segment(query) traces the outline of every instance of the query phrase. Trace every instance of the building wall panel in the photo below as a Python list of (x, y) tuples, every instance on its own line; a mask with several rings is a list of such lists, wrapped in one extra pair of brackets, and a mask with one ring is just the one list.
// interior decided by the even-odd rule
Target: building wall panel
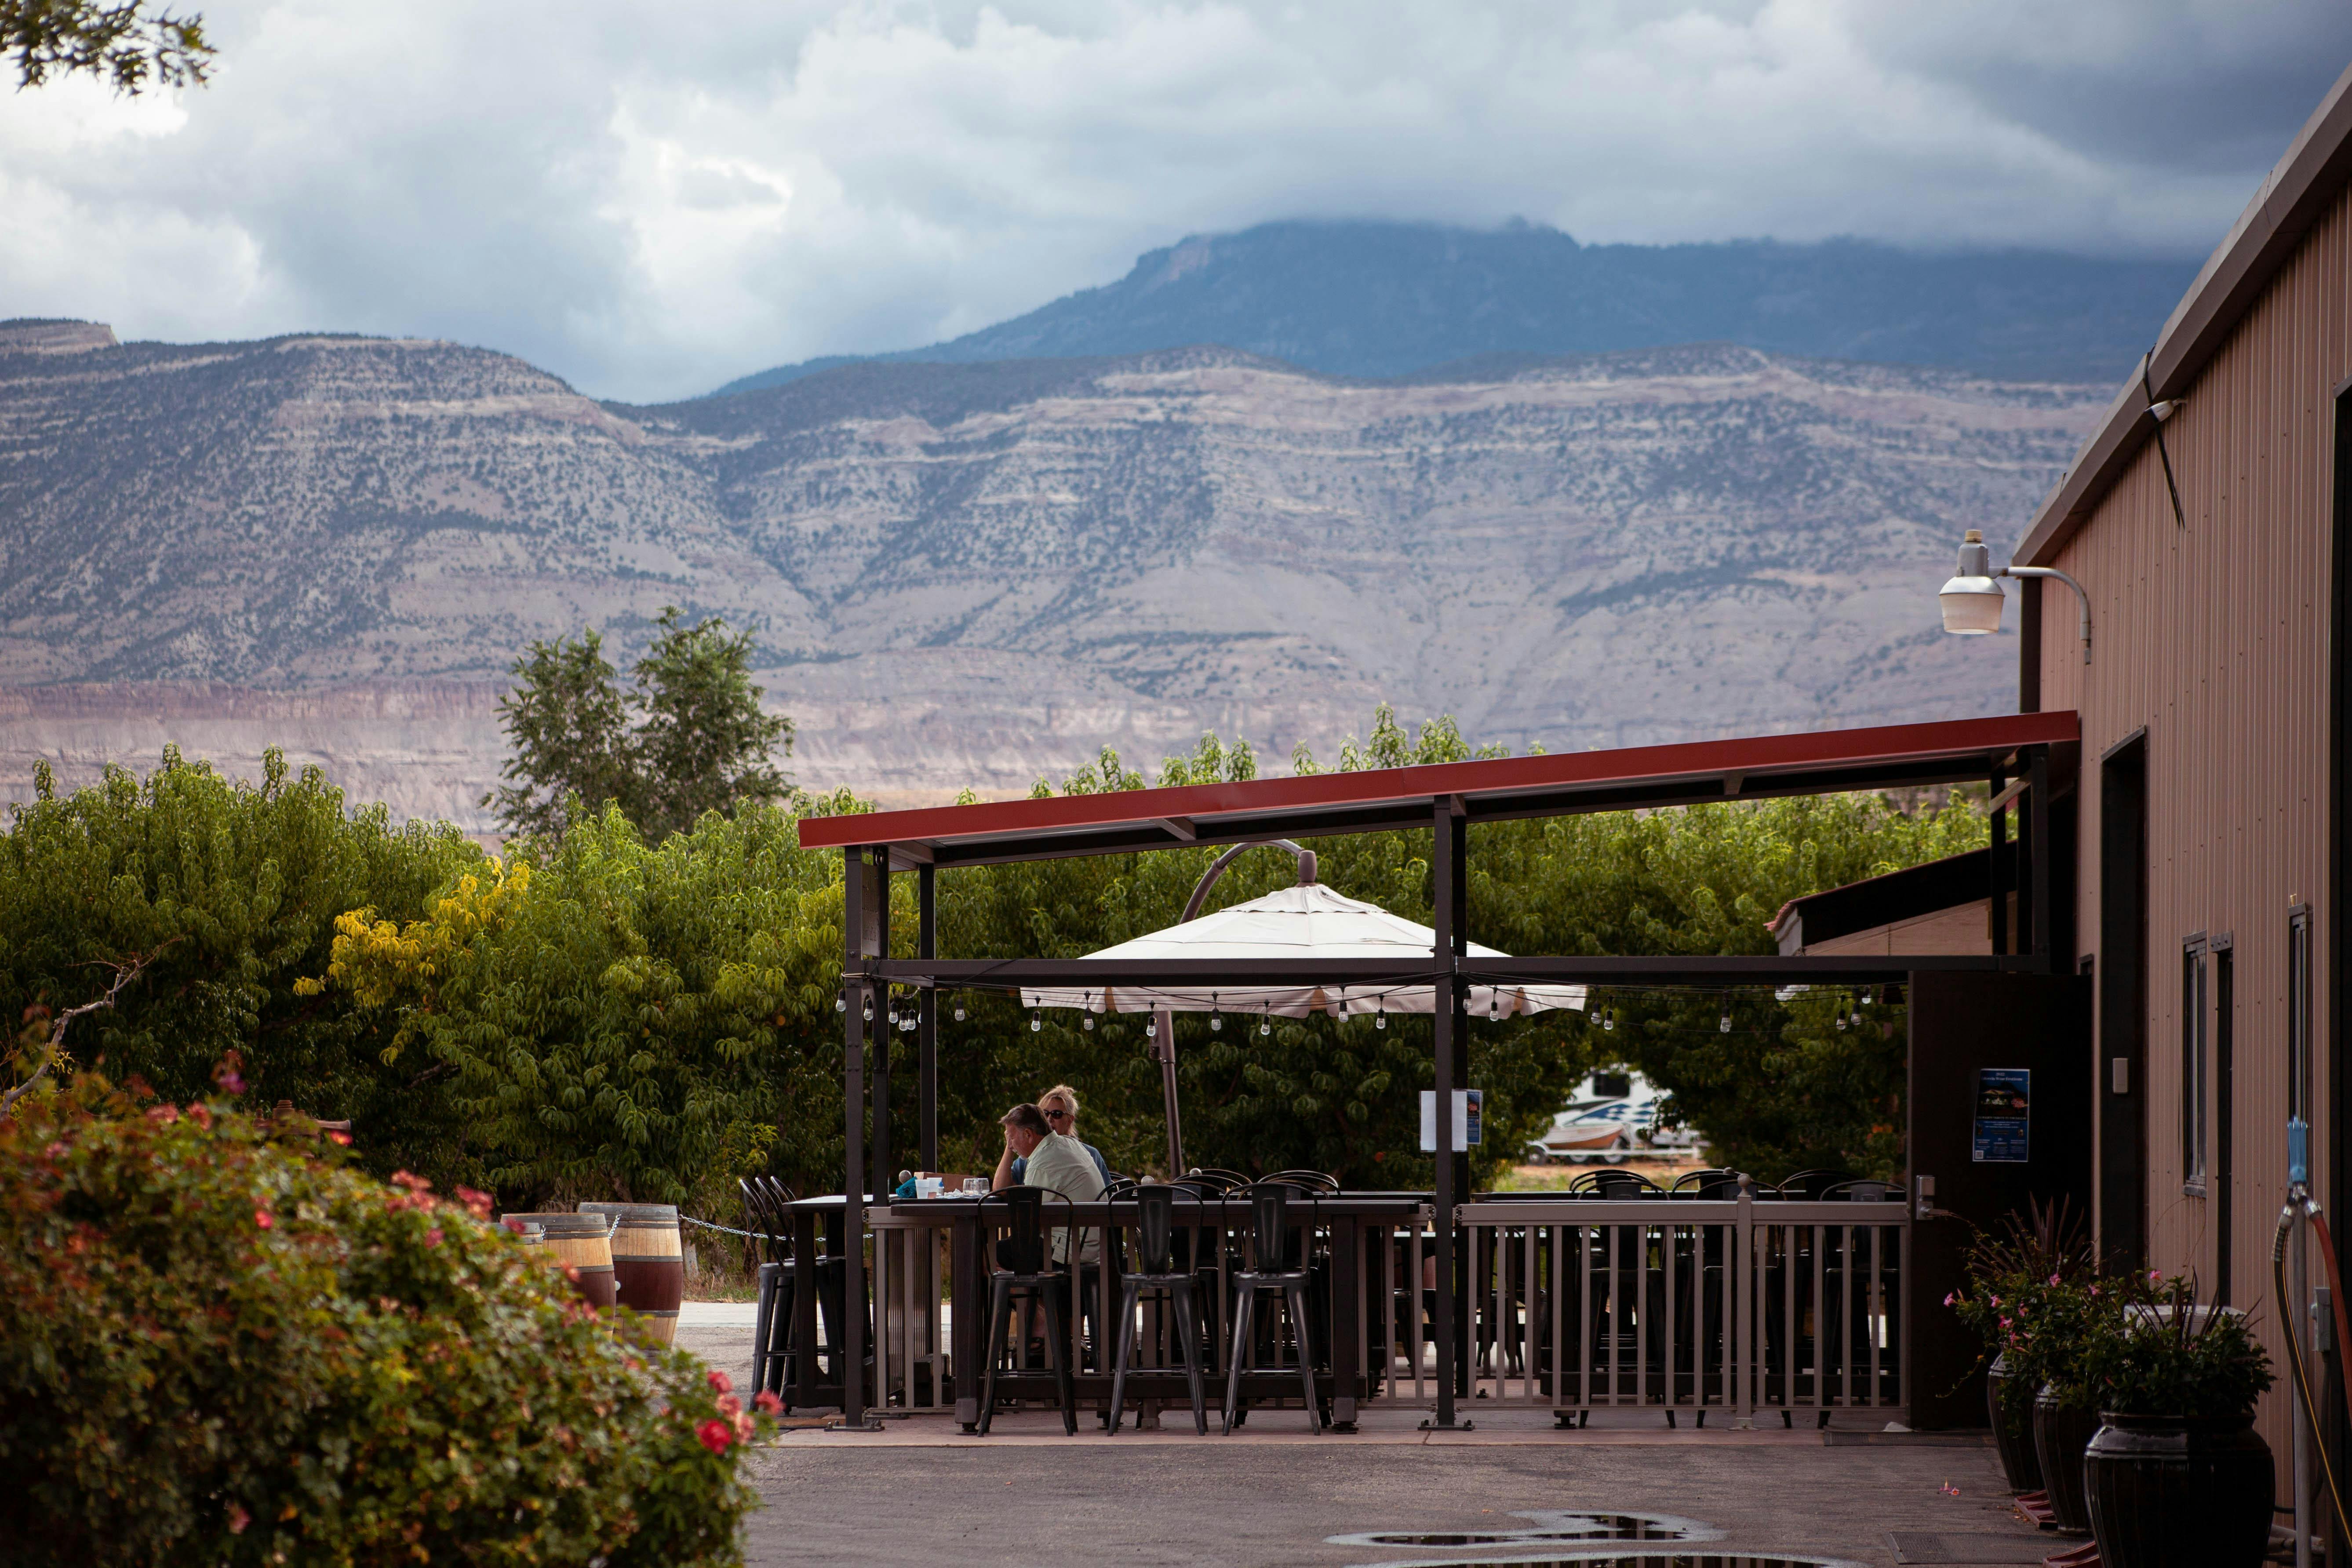
[[(2079, 955), (2095, 958), (2099, 936), (2098, 756), (2137, 729), (2147, 727), (2148, 777), (2147, 1071), (2141, 1086), (2147, 1119), (2149, 1249), (2154, 1267), (2213, 1278), (2218, 1226), (2215, 1199), (2184, 1194), (2180, 1134), (2181, 942), (2195, 932), (2231, 934), (2235, 966), (2231, 1303), (2256, 1309), (2274, 1358), (2284, 1357), (2269, 1273), (2270, 1237), (2285, 1194), (2287, 918), (2293, 902), (2313, 903), (2315, 955), (2326, 953), (2336, 912), (2325, 904), (2334, 388), (2352, 374), (2352, 195), (2340, 195), (2199, 378), (2165, 429), (2186, 522), (2176, 522), (2158, 447), (2150, 443), (2053, 563), (2083, 582), (2092, 599), (2095, 660), (2085, 668), (2074, 639), (2048, 633), (2071, 624), (2072, 594), (2045, 586), (2042, 706), (2079, 711), (2084, 738), (2077, 921)], [(2264, 1434), (2284, 1451), (2288, 1416), (2283, 1391), (2265, 1405)], [(2328, 975), (2323, 960), (2314, 973), (2314, 1017), (2326, 1019)], [(2328, 1105), (2325, 1043), (2315, 1048), (2315, 1105)]]

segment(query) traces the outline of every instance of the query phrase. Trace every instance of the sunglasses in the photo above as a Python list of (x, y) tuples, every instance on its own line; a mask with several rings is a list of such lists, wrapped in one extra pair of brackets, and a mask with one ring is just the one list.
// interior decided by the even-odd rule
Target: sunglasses
[(1044, 1111), (1044, 1115), (1049, 1120), (1065, 1120), (1071, 1119), (1074, 1113), (1066, 1109), (1055, 1109)]

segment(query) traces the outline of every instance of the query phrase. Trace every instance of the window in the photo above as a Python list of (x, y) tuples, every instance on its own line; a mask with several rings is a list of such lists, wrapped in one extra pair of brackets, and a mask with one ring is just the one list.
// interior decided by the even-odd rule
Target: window
[(2182, 971), (2180, 1089), (2180, 1117), (2183, 1192), (2202, 1196), (2205, 1191), (2207, 1117), (2206, 1097), (2207, 1016), (2207, 945), (2201, 932), (2184, 943)]

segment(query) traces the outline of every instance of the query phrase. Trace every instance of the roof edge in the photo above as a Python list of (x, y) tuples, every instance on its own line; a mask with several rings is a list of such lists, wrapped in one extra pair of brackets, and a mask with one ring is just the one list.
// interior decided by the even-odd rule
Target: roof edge
[(2301, 241), (2322, 208), (2352, 182), (2352, 67), (2347, 65), (2277, 162), (2168, 319), (2150, 353), (2121, 387), (2105, 419), (2035, 513), (2011, 559), (2015, 564), (2048, 564), (2147, 443), (2157, 423), (2146, 411), (2148, 401), (2178, 398), (2189, 388)]

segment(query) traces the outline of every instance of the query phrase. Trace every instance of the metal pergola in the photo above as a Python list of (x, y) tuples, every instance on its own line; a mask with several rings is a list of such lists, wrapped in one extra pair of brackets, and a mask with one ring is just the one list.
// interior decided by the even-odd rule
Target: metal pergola
[[(798, 828), (803, 848), (840, 848), (845, 856), (845, 1423), (862, 1418), (865, 1206), (888, 1202), (893, 1164), (887, 1046), (875, 1051), (869, 1092), (866, 1053), (875, 994), (895, 984), (916, 988), (920, 1166), (937, 1169), (937, 996), (940, 990), (1062, 986), (1307, 984), (1450, 985), (1454, 1002), (1433, 1014), (1435, 1084), (1467, 1088), (1465, 993), (1474, 984), (1580, 983), (1637, 986), (1901, 983), (1920, 971), (2051, 973), (2053, 884), (2050, 807), (2053, 789), (2070, 788), (2080, 748), (2077, 715), (2061, 711), (846, 816), (803, 818)], [(1990, 786), (1994, 845), (2016, 828), (2015, 887), (2008, 855), (1990, 856), (1990, 952), (1934, 956), (1466, 957), (1467, 828), (1475, 823), (1742, 800), (1975, 783)], [(943, 868), (1423, 827), (1433, 831), (1433, 946), (1426, 962), (1282, 960), (947, 960), (937, 955), (936, 872)], [(1452, 1215), (1464, 1181), (1451, 1094), (1436, 1093), (1435, 1210)], [(909, 869), (918, 874), (919, 952), (904, 959), (887, 952), (891, 872)], [(1435, 1292), (1436, 1342), (1454, 1344), (1454, 1290)], [(1453, 1226), (1435, 1227), (1437, 1278), (1454, 1279)], [(1437, 1379), (1437, 1426), (1455, 1425), (1455, 1378)], [(869, 1094), (874, 1133), (870, 1151), (864, 1132)]]

